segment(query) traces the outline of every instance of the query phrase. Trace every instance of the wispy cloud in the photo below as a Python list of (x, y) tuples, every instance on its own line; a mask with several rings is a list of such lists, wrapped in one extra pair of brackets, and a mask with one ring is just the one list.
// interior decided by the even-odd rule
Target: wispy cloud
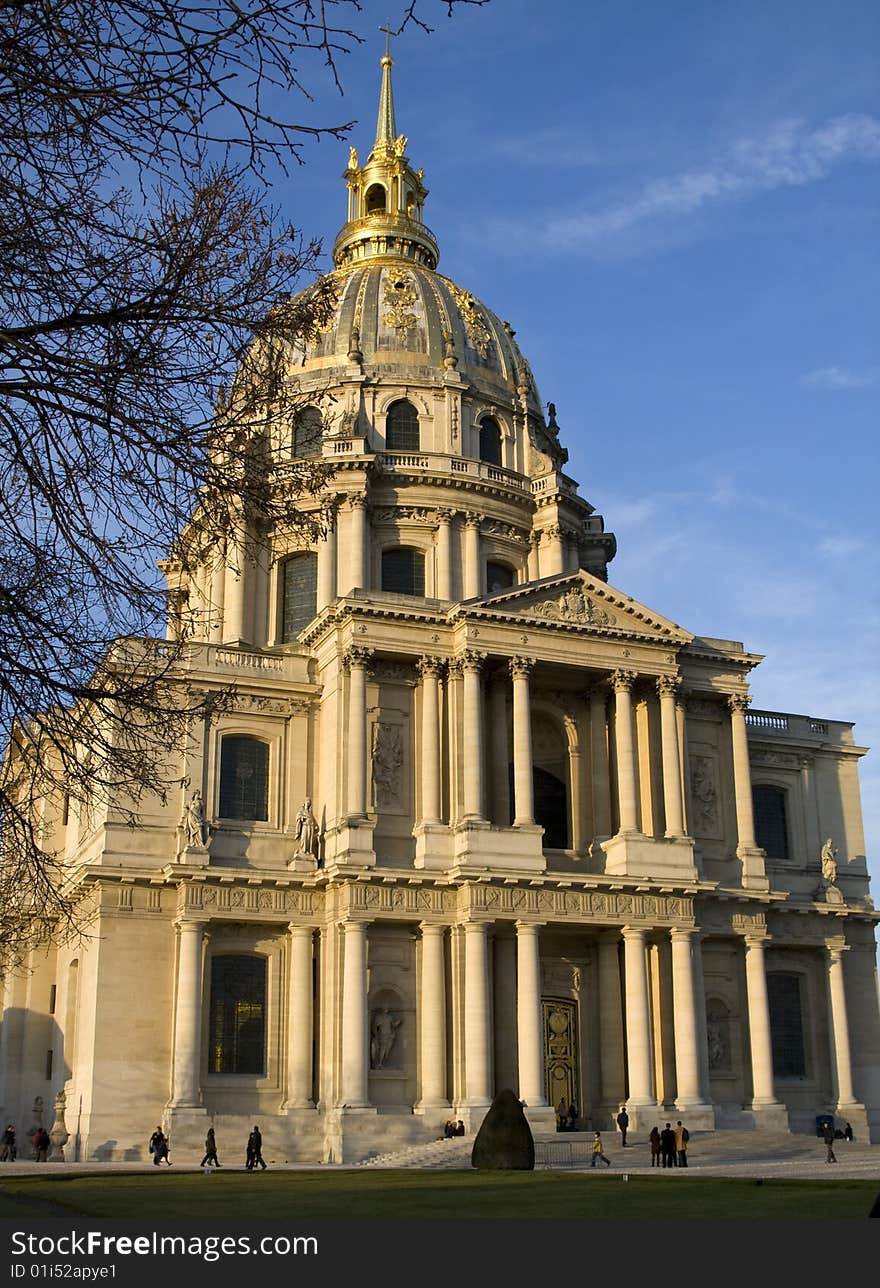
[(807, 373), (801, 377), (800, 383), (809, 386), (829, 389), (844, 390), (870, 387), (880, 383), (880, 366), (871, 368), (858, 372), (832, 365), (827, 367), (819, 368)]
[(839, 537), (841, 538), (828, 538), (819, 543), (817, 550), (819, 554), (833, 559), (848, 558), (859, 554), (865, 550), (865, 542), (857, 538)]
[[(690, 215), (714, 204), (744, 199), (753, 194), (812, 183), (825, 179), (836, 165), (854, 161), (874, 161), (880, 158), (880, 120), (870, 115), (853, 113), (829, 119), (825, 124), (811, 127), (800, 118), (775, 122), (764, 135), (737, 140), (708, 165), (653, 180), (636, 193), (601, 207), (550, 216), (543, 221), (542, 240), (560, 250), (610, 239), (646, 222)], [(530, 223), (530, 233), (534, 236), (534, 222)]]

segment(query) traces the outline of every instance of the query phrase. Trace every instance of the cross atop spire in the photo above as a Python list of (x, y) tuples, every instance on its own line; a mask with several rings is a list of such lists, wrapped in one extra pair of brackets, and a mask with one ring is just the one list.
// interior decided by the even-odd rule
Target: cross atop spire
[(390, 22), (386, 20), (386, 26), (378, 29), (386, 35), (386, 44), (385, 57), (390, 57), (390, 37), (397, 34), (390, 27)]
[(390, 54), (390, 38), (393, 33), (389, 23), (379, 30), (384, 32), (386, 37), (386, 51), (381, 60), (382, 70), (382, 77), (376, 135), (373, 149), (388, 148), (392, 146), (397, 136), (392, 90), (391, 71), (393, 60)]

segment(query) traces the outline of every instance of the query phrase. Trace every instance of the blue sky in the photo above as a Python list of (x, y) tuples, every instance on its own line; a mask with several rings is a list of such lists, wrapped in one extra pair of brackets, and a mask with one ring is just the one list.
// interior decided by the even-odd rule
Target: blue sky
[[(856, 741), (880, 748), (877, 443), (880, 390), (878, 213), (880, 194), (880, 6), (869, 0), (743, 0), (721, 4), (703, 0), (501, 0), (445, 18), (445, 5), (426, 0), (434, 34), (410, 30), (393, 45), (397, 123), (430, 190), (424, 217), (439, 239), (442, 271), (464, 285), (514, 326), (545, 401), (554, 400), (572, 474), (619, 539), (610, 581), (694, 632), (737, 639), (767, 658), (752, 676), (755, 707), (856, 721)], [(345, 145), (322, 142), (307, 149), (307, 165), (275, 188), (274, 201), (305, 232), (324, 236), (328, 251), (344, 216)], [(341, 103), (316, 79), (311, 121), (359, 118), (351, 140), (364, 154), (373, 140), (382, 43), (377, 29), (390, 6), (367, 1), (360, 31), (369, 41), (344, 60)], [(880, 750), (862, 761), (861, 782), (874, 896), (880, 900)]]

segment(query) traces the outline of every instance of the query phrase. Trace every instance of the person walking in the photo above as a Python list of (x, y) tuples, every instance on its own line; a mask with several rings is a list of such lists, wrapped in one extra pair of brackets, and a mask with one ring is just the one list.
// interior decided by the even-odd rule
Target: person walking
[(844, 1139), (848, 1142), (852, 1142), (854, 1138), (853, 1130), (850, 1123), (846, 1122), (844, 1130)]
[(675, 1132), (671, 1129), (671, 1125), (668, 1121), (660, 1134), (661, 1142), (661, 1146), (662, 1164), (663, 1168), (674, 1167), (676, 1163), (676, 1143)]
[(256, 1170), (257, 1164), (266, 1171), (266, 1165), (262, 1156), (262, 1136), (259, 1128), (256, 1124), (249, 1136), (247, 1146), (247, 1151), (246, 1170)]
[(577, 1130), (578, 1109), (574, 1102), (569, 1102), (567, 1113), (568, 1121), (568, 1130), (573, 1132)]
[(833, 1147), (834, 1139), (834, 1129), (832, 1123), (826, 1121), (823, 1127), (823, 1139), (826, 1146), (826, 1163), (835, 1163), (837, 1162)]
[(625, 1106), (621, 1106), (620, 1111), (617, 1116), (616, 1121), (621, 1134), (621, 1143), (622, 1147), (626, 1147), (627, 1141), (626, 1141), (629, 1118)]
[(161, 1127), (157, 1126), (150, 1139), (149, 1146), (150, 1151), (153, 1156), (153, 1163), (158, 1166), (163, 1159), (169, 1167), (171, 1164), (169, 1153), (169, 1142)]
[(14, 1125), (9, 1123), (0, 1141), (0, 1161), (15, 1161), (17, 1153), (16, 1144), (16, 1137)]
[(678, 1119), (675, 1131), (675, 1143), (677, 1159), (677, 1165), (680, 1167), (688, 1167), (687, 1154), (687, 1148), (689, 1140), (689, 1132)]
[(209, 1127), (205, 1140), (205, 1154), (200, 1166), (204, 1167), (212, 1163), (217, 1169), (221, 1166), (218, 1161), (214, 1127)]
[(34, 1140), (35, 1162), (44, 1162), (48, 1161), (48, 1153), (51, 1143), (49, 1135), (45, 1128), (40, 1127), (35, 1134)]
[(659, 1167), (661, 1164), (661, 1135), (658, 1126), (654, 1125), (651, 1130), (649, 1137), (651, 1152), (651, 1167)]
[(595, 1132), (592, 1148), (591, 1168), (595, 1167), (597, 1160), (600, 1160), (610, 1167), (611, 1165), (610, 1161), (604, 1152), (604, 1146), (599, 1132)]

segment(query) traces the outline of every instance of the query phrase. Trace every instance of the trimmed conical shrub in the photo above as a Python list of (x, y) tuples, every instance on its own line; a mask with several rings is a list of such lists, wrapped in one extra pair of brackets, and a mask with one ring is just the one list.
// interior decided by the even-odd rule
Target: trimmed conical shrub
[(498, 1093), (480, 1127), (474, 1142), (471, 1159), (473, 1168), (483, 1170), (534, 1170), (535, 1154), (533, 1137), (521, 1103), (512, 1090), (507, 1089)]

